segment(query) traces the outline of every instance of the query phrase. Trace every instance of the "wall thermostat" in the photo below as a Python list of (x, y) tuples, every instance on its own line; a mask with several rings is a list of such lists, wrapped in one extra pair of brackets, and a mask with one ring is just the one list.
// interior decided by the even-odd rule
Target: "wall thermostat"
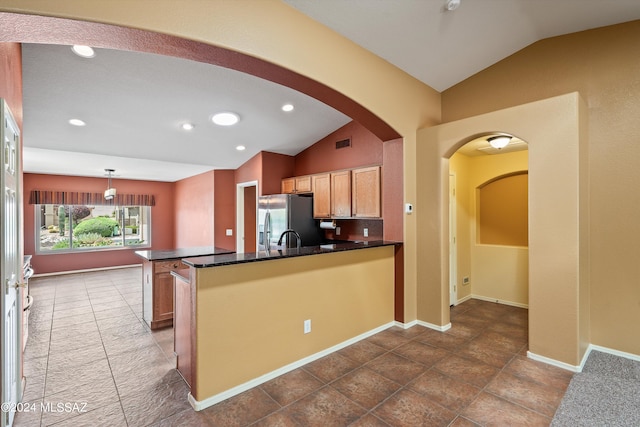
[(405, 213), (410, 214), (413, 212), (413, 205), (409, 203), (406, 203), (405, 206)]

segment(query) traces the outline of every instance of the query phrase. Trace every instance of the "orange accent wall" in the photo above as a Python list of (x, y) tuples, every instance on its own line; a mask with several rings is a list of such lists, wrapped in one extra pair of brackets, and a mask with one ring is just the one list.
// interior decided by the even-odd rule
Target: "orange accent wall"
[[(350, 168), (383, 164), (383, 142), (371, 132), (355, 121), (352, 121), (314, 144), (295, 156), (295, 169), (291, 176), (297, 176)], [(351, 138), (351, 147), (336, 149), (335, 142)]]
[(382, 214), (384, 221), (384, 240), (403, 241), (403, 217), (404, 213), (403, 184), (403, 139), (396, 139), (390, 141), (384, 142), (383, 147), (382, 191)]
[[(92, 252), (68, 254), (40, 255), (35, 254), (36, 237), (35, 230), (35, 206), (28, 204), (28, 196), (31, 190), (77, 191), (90, 192), (102, 192), (106, 187), (106, 179), (81, 177), (34, 174), (24, 174), (24, 224), (25, 254), (33, 254), (32, 263), (37, 274), (136, 264), (141, 263), (141, 259), (135, 254), (133, 249), (116, 249), (109, 251)], [(128, 180), (113, 179), (113, 184), (118, 191), (124, 193), (142, 193), (155, 195), (156, 205), (151, 210), (152, 242), (152, 249), (174, 248), (174, 183)]]
[(238, 168), (235, 172), (235, 183), (241, 183), (255, 181), (259, 181), (259, 195), (281, 194), (281, 179), (294, 176), (294, 167), (295, 159), (291, 156), (275, 153), (262, 151), (253, 157)]
[(0, 97), (6, 100), (9, 107), (19, 128), (22, 129), (23, 117), (22, 86), (22, 62), (21, 47), (19, 43), (0, 43)]
[(176, 248), (214, 246), (214, 171), (210, 171), (175, 182), (175, 236), (174, 240)]
[(261, 195), (276, 194), (281, 194), (281, 179), (292, 176), (294, 173), (295, 158), (291, 156), (269, 152), (262, 152), (262, 170)]
[[(216, 170), (214, 173), (214, 188), (213, 192), (215, 209), (213, 222), (214, 226), (214, 238), (215, 246), (231, 250), (235, 250), (236, 220), (235, 209), (236, 205), (235, 196), (235, 170)], [(226, 236), (226, 229), (234, 230), (232, 236)]]

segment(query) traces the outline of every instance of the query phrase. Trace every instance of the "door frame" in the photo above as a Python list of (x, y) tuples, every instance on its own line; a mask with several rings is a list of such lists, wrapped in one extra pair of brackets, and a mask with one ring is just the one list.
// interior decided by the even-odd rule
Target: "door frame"
[[(0, 273), (2, 293), (0, 300), (0, 343), (2, 343), (2, 350), (0, 354), (0, 368), (2, 381), (0, 395), (1, 403), (16, 403), (21, 401), (22, 395), (22, 361), (23, 357), (22, 350), (22, 332), (23, 320), (20, 285), (24, 281), (22, 267), (23, 252), (22, 245), (22, 194), (21, 181), (22, 173), (20, 129), (14, 119), (5, 100), (0, 98), (0, 117), (1, 121), (0, 138), (4, 138), (4, 121), (7, 120), (15, 130), (17, 137), (14, 162), (15, 188), (14, 186), (15, 196), (14, 200), (15, 206), (13, 212), (15, 216), (10, 225), (15, 228), (15, 257), (13, 261), (16, 275), (15, 279), (16, 283), (14, 289), (8, 289), (8, 283), (5, 283), (6, 265), (7, 257), (3, 250), (3, 258), (0, 264)], [(6, 297), (10, 292), (15, 292), (15, 303), (16, 309), (14, 326), (15, 330), (10, 331), (5, 320), (7, 313), (7, 304)], [(4, 214), (5, 206), (5, 199), (4, 142), (1, 148), (4, 153), (0, 153), (0, 162), (2, 169), (0, 179), (0, 186), (2, 190), (0, 209)], [(12, 424), (15, 411), (0, 412), (0, 423), (2, 427)], [(14, 338), (11, 347), (15, 348), (15, 354), (11, 355), (6, 351), (5, 340), (7, 335)], [(7, 373), (5, 363), (13, 358), (14, 362), (14, 377)], [(3, 245), (6, 241), (5, 228), (5, 214), (0, 225), (0, 234)], [(15, 378), (15, 385), (6, 382), (13, 377)]]
[[(240, 253), (245, 252), (244, 243), (244, 207), (245, 203), (244, 190), (247, 187), (256, 186), (256, 210), (259, 196), (259, 182), (255, 180), (246, 182), (238, 183), (236, 185), (236, 252)], [(258, 227), (257, 214), (256, 216), (256, 231)]]
[(450, 172), (449, 177), (449, 259), (449, 305), (454, 306), (458, 304), (457, 291), (457, 223), (456, 219), (457, 211), (456, 182), (456, 178), (455, 174)]

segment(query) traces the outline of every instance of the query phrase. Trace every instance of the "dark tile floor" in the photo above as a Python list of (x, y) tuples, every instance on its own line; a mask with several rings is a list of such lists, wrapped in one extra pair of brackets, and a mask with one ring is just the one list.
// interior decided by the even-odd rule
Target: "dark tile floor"
[[(187, 403), (188, 388), (174, 369), (172, 328), (151, 332), (141, 320), (142, 300), (139, 268), (124, 269), (31, 279), (30, 283), (35, 302), (30, 319), (31, 332), (25, 355), (25, 372), (27, 379), (24, 401), (36, 404), (35, 411), (18, 413), (15, 426), (249, 426), (403, 426), (549, 425), (572, 376), (570, 372), (527, 359), (527, 310), (475, 300), (471, 300), (452, 308), (452, 328), (443, 334), (417, 325), (407, 330), (394, 327), (279, 377), (197, 413)], [(57, 409), (57, 403), (72, 404), (71, 411)]]

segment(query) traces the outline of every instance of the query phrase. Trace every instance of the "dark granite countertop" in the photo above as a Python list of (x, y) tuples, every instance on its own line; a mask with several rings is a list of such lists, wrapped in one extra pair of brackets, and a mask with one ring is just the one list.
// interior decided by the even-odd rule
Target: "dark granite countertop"
[(231, 250), (211, 246), (207, 247), (202, 247), (184, 248), (160, 250), (143, 250), (135, 251), (135, 254), (149, 261), (155, 261), (175, 259), (180, 259), (190, 257), (200, 257), (213, 255), (230, 254), (235, 252)]
[(182, 259), (182, 263), (198, 268), (206, 268), (243, 263), (264, 261), (302, 256), (316, 255), (321, 254), (386, 246), (399, 245), (401, 242), (385, 241), (371, 241), (367, 242), (338, 242), (314, 246), (308, 246), (297, 249), (297, 248), (255, 252), (253, 253), (238, 253), (209, 256), (205, 256)]

